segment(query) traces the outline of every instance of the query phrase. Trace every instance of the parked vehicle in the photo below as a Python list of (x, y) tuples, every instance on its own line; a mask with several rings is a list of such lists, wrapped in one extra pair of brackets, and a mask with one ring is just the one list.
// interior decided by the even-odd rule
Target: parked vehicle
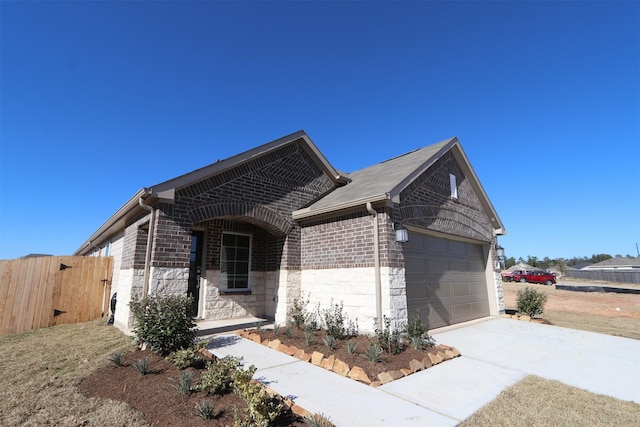
[(515, 278), (513, 277), (517, 276), (519, 277), (527, 273), (526, 271), (522, 270), (513, 270), (515, 271), (501, 273), (502, 279), (504, 281), (510, 282), (513, 281), (518, 281), (513, 279)]
[(552, 273), (540, 270), (535, 270), (537, 271), (524, 272), (524, 274), (514, 275), (512, 279), (513, 281), (517, 281), (523, 283), (539, 283), (544, 284), (549, 286), (556, 283), (556, 277)]

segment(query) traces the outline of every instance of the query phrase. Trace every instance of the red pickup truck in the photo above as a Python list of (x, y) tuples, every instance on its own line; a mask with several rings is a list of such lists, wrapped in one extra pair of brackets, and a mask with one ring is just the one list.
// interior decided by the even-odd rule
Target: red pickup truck
[(534, 271), (530, 271), (524, 272), (520, 271), (521, 274), (514, 274), (511, 281), (517, 281), (523, 283), (527, 282), (532, 283), (541, 283), (549, 286), (556, 283), (556, 277), (551, 273), (545, 271), (538, 270)]

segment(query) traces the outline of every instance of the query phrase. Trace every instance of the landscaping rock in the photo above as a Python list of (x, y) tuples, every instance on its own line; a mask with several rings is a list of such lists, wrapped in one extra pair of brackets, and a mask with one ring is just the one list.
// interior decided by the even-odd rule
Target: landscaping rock
[(291, 347), (287, 347), (284, 352), (286, 354), (292, 356), (298, 351), (297, 347), (293, 346), (289, 346)]
[(348, 374), (350, 369), (348, 364), (338, 359), (336, 359), (334, 364), (332, 370), (340, 375), (345, 376)]
[(406, 376), (410, 375), (414, 372), (412, 370), (404, 368), (400, 369), (400, 371), (404, 376)]
[(373, 387), (377, 387), (381, 385), (382, 384), (381, 381), (377, 381), (370, 383), (370, 386)]
[(422, 363), (424, 367), (424, 369), (427, 369), (433, 366), (433, 364), (430, 358), (427, 355), (422, 361)]
[(362, 368), (355, 366), (349, 372), (347, 376), (352, 379), (363, 382), (371, 385), (371, 381)]
[(314, 351), (311, 356), (311, 363), (317, 366), (319, 366), (322, 361), (324, 358), (324, 354)]
[(390, 372), (383, 372), (379, 374), (378, 373), (378, 378), (381, 383), (384, 384), (391, 382), (393, 379), (389, 373)]
[(268, 343), (268, 347), (275, 350), (279, 350), (278, 349), (281, 344), (281, 341), (277, 339), (273, 340)]
[(442, 362), (443, 361), (441, 357), (438, 354), (428, 353), (428, 357), (433, 365), (436, 365)]
[(529, 321), (531, 320), (531, 316), (521, 315), (519, 319), (519, 320), (524, 321)]
[(324, 358), (320, 363), (320, 367), (324, 368), (328, 370), (332, 370), (335, 363), (335, 357), (336, 356), (332, 355), (328, 358)]
[(409, 368), (410, 368), (412, 372), (417, 372), (422, 370), (425, 368), (423, 363), (415, 359), (414, 359), (410, 361)]
[(250, 334), (248, 337), (250, 340), (259, 344), (261, 344), (261, 337), (257, 334)]

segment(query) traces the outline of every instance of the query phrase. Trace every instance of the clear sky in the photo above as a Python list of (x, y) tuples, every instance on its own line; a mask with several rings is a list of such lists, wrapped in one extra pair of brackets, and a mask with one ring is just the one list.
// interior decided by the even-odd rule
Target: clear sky
[(640, 1), (381, 2), (309, 2), (0, 1), (1, 46), (0, 260), (34, 253), (70, 255), (141, 187), (151, 186), (301, 129), (305, 130), (335, 168), (350, 172), (456, 135), (509, 233), (500, 239), (507, 256), (570, 257), (601, 253), (635, 255), (640, 238)]

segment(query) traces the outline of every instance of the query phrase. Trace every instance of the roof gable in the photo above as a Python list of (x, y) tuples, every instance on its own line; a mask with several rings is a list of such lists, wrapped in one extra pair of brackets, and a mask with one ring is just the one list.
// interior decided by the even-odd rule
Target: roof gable
[(462, 171), (469, 180), (491, 222), (496, 234), (505, 234), (504, 227), (461, 146), (457, 138), (453, 137), (390, 159), (348, 175), (351, 181), (348, 185), (338, 188), (318, 201), (306, 208), (293, 212), (294, 219), (301, 219), (330, 214), (337, 211), (345, 210), (369, 203), (380, 202), (386, 204), (399, 203), (400, 193), (446, 153), (451, 152)]

